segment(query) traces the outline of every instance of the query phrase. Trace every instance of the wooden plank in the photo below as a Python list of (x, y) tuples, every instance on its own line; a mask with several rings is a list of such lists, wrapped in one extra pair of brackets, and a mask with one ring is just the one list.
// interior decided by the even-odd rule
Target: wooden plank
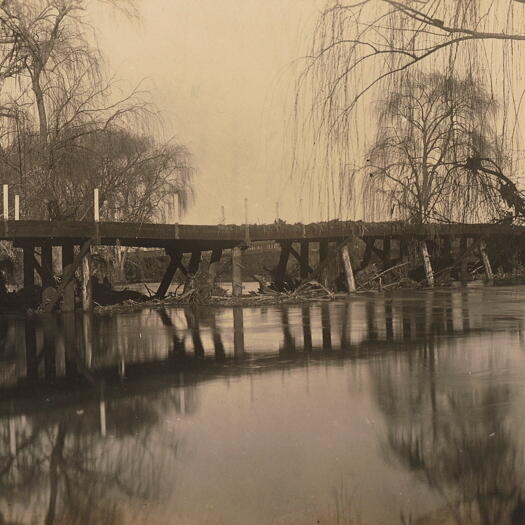
[[(190, 225), (156, 224), (78, 221), (55, 221), (7, 220), (0, 234), (0, 238), (8, 240), (56, 240), (55, 244), (62, 244), (69, 240), (78, 243), (87, 237), (95, 237), (99, 233), (101, 244), (114, 245), (118, 238), (122, 246), (163, 246), (175, 240), (195, 242), (200, 241), (204, 244), (201, 249), (211, 249), (210, 242), (231, 243), (240, 243), (245, 240), (246, 228), (242, 225)], [(288, 241), (307, 239), (311, 241), (328, 240), (333, 242), (354, 235), (365, 239), (403, 237), (424, 240), (436, 235), (440, 237), (448, 235), (474, 237), (498, 235), (525, 237), (525, 227), (521, 226), (496, 224), (434, 224), (416, 225), (399, 222), (381, 223), (365, 223), (349, 221), (331, 221), (306, 225), (277, 223), (265, 225), (250, 225), (250, 238), (252, 242), (265, 240)]]

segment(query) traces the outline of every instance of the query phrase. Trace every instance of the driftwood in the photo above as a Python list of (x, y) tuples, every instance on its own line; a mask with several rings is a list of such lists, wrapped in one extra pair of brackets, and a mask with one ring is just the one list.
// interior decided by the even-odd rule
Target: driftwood
[[(363, 283), (359, 284), (362, 289), (364, 286), (390, 272), (410, 264), (409, 262), (404, 262), (392, 267), (385, 270), (377, 274)], [(388, 286), (390, 286), (394, 283), (392, 283)]]

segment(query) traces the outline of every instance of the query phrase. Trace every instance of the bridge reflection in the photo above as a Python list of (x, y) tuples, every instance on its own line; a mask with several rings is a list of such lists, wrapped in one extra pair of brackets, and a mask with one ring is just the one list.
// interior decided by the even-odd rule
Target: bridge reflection
[(215, 373), (226, 374), (253, 373), (260, 365), (285, 366), (303, 365), (312, 355), (329, 359), (349, 359), (363, 357), (373, 352), (409, 351), (423, 342), (431, 343), (453, 334), (483, 330), (485, 312), (481, 292), (461, 291), (428, 291), (423, 302), (413, 301), (409, 295), (392, 298), (365, 297), (347, 302), (265, 308), (209, 308), (161, 309), (108, 317), (70, 314), (50, 315), (26, 319), (2, 319), (0, 326), (0, 339), (3, 343), (0, 368), (1, 414), (5, 412), (6, 399), (20, 404), (22, 399), (40, 398), (47, 392), (88, 391), (101, 382), (117, 388), (123, 381), (140, 380), (142, 384), (151, 376), (178, 377), (179, 372), (196, 378), (209, 377)]
[[(304, 368), (307, 393), (310, 397), (310, 366), (322, 363), (366, 369), (369, 392), (386, 424), (380, 437), (387, 456), (424, 479), (462, 523), (470, 523), (465, 516), (483, 516), (487, 523), (510, 523), (507, 518), (522, 511), (521, 465), (514, 432), (509, 423), (509, 405), (515, 395), (509, 386), (500, 384), (495, 376), (470, 384), (454, 380), (459, 370), (471, 369), (476, 345), (475, 360), (488, 370), (497, 370), (505, 356), (500, 349), (513, 340), (518, 348), (523, 340), (523, 315), (507, 306), (502, 317), (485, 298), (485, 290), (429, 291), (416, 299), (410, 294), (393, 297), (364, 297), (347, 302), (264, 308), (151, 310), (112, 317), (68, 315), (1, 320), (0, 502), (9, 501), (9, 518), (20, 523), (126, 523), (141, 501), (156, 502), (166, 493), (177, 468), (182, 445), (172, 419), (190, 420), (201, 411), (203, 385), (247, 375), (253, 380), (283, 370), (282, 381), (288, 381), (285, 371)], [(257, 403), (257, 383), (250, 382), (250, 403)], [(7, 507), (0, 504), (0, 524)], [(480, 346), (482, 337), (492, 342)]]

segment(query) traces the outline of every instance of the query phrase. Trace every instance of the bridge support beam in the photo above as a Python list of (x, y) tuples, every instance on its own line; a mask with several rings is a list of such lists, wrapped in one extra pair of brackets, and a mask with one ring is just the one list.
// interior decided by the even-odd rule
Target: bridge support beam
[(32, 243), (23, 244), (23, 272), (24, 280), (23, 287), (24, 285), (25, 307), (34, 307), (35, 291), (35, 271), (34, 256), (35, 248)]
[(462, 282), (466, 282), (469, 278), (468, 267), (468, 237), (461, 237), (460, 242), (460, 255), (461, 259), (460, 264), (460, 278)]
[(242, 297), (242, 252), (241, 247), (237, 246), (232, 249), (232, 293), (233, 297)]
[(275, 270), (275, 283), (278, 287), (283, 288), (285, 279), (286, 278), (287, 266), (291, 249), (291, 242), (280, 242), (281, 249), (279, 261)]
[(383, 248), (382, 259), (384, 269), (388, 268), (391, 262), (391, 241), (389, 237), (384, 237), (382, 241)]
[[(74, 245), (71, 243), (67, 243), (62, 248), (62, 264), (64, 284), (63, 294), (62, 311), (65, 312), (70, 312), (75, 310), (75, 294), (74, 269), (72, 268), (74, 259)], [(68, 275), (71, 274), (71, 278), (66, 281), (66, 275)]]
[(208, 273), (208, 284), (210, 288), (214, 287), (217, 276), (222, 255), (222, 249), (214, 249), (211, 254), (210, 263)]
[(420, 249), (423, 261), (425, 272), (427, 283), (431, 288), (434, 284), (434, 276), (432, 268), (429, 254), (426, 241), (422, 240), (420, 244)]
[(479, 249), (480, 254), (483, 264), (487, 281), (492, 282), (494, 278), (493, 272), (491, 266), (491, 265), (486, 249), (486, 244), (484, 240), (481, 239)]
[(327, 259), (329, 254), (329, 242), (324, 240), (319, 242), (319, 264), (321, 268), (320, 277), (319, 275), (320, 282), (324, 287), (328, 288), (329, 284), (329, 274), (328, 263)]
[(166, 253), (170, 256), (170, 261), (162, 279), (158, 289), (155, 295), (155, 297), (159, 299), (163, 299), (167, 292), (175, 274), (181, 263), (182, 254), (178, 251), (166, 249)]
[(300, 275), (301, 279), (307, 279), (311, 271), (309, 264), (309, 241), (301, 241), (300, 246)]
[(43, 274), (42, 277), (42, 282), (43, 288), (51, 287), (55, 287), (56, 285), (54, 278), (53, 263), (53, 247), (51, 243), (44, 243), (41, 247), (41, 266)]
[(195, 276), (198, 272), (201, 260), (201, 255), (202, 255), (200, 250), (196, 250), (191, 253), (191, 255), (188, 267), (188, 271), (185, 282), (183, 292), (184, 293), (194, 288), (194, 282)]

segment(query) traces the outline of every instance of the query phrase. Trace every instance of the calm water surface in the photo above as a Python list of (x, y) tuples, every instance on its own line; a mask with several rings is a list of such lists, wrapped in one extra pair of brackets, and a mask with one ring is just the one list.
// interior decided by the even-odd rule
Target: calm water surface
[(33, 319), (0, 318), (0, 524), (358, 524), (525, 524), (525, 286), (460, 290), (407, 292), (305, 306), (224, 309), (216, 308), (152, 310), (109, 317), (61, 315)]

